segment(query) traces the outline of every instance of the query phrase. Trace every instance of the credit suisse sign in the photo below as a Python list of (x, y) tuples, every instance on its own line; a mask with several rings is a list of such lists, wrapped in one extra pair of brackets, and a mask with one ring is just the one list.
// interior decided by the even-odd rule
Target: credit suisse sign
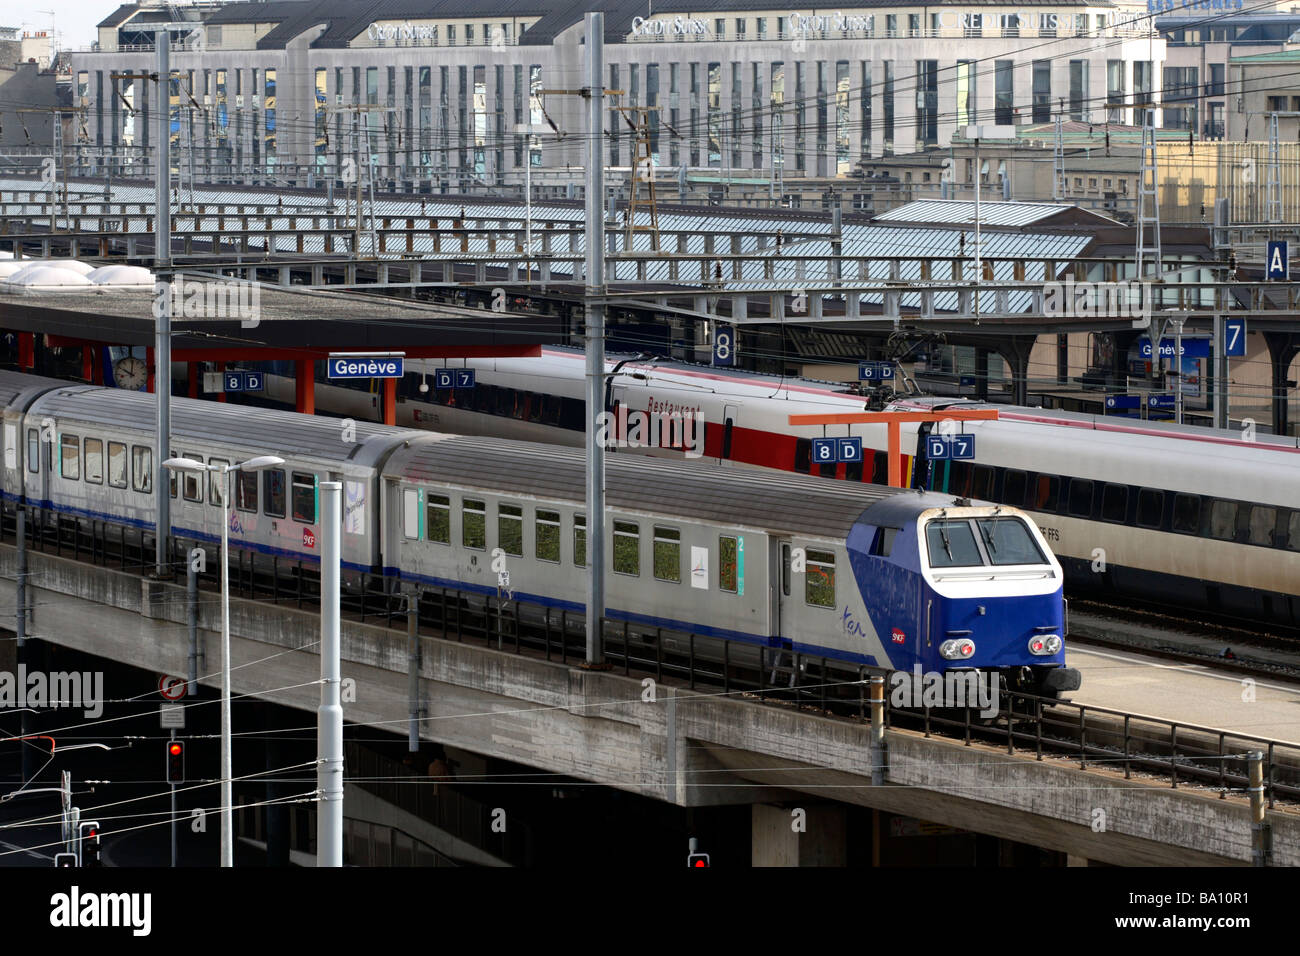
[(432, 40), (437, 38), (438, 34), (437, 26), (416, 24), (408, 21), (402, 23), (394, 23), (384, 24), (371, 22), (366, 33), (371, 41), (415, 40)]

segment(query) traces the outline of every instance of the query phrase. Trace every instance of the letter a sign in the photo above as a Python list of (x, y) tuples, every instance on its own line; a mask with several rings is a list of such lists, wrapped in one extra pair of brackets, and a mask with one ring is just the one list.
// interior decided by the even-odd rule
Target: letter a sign
[(1289, 275), (1288, 262), (1288, 243), (1284, 240), (1267, 242), (1266, 276), (1268, 280), (1286, 281)]

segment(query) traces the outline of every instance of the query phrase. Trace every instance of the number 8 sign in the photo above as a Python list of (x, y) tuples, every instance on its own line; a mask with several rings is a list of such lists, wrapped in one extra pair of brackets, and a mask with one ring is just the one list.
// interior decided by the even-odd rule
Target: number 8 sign
[(715, 331), (713, 345), (713, 365), (719, 367), (730, 367), (734, 366), (735, 348), (735, 327), (719, 325)]
[(811, 457), (814, 464), (829, 464), (837, 462), (837, 440), (832, 438), (812, 439)]

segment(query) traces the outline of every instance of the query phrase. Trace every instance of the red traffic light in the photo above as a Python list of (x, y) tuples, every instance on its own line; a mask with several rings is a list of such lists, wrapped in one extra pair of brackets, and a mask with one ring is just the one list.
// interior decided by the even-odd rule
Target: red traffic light
[(708, 853), (692, 853), (688, 855), (688, 867), (695, 868), (706, 868), (710, 867), (710, 859)]
[(169, 746), (169, 754), (172, 756), (179, 756), (183, 751), (183, 745), (178, 742), (172, 742)]
[(183, 783), (185, 778), (184, 765), (184, 742), (173, 740), (168, 743), (166, 762), (166, 779), (169, 784), (176, 784)]

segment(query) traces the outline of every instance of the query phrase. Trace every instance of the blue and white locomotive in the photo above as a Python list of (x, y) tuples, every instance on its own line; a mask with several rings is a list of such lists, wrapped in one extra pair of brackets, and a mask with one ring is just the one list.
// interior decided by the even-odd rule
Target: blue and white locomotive
[[(910, 671), (996, 671), (1012, 689), (1049, 696), (1078, 687), (1078, 672), (1065, 667), (1063, 574), (1037, 528), (1016, 508), (976, 505), (950, 496), (636, 456), (614, 456), (607, 463), (606, 617), (623, 623), (632, 639), (701, 657), (726, 658), (734, 665), (762, 668), (778, 653), (824, 658), (850, 669), (863, 665)], [(456, 436), (174, 398), (171, 454), (225, 465), (268, 453), (285, 458), (283, 467), (235, 476), (229, 526), (232, 549), (311, 563), (319, 560), (319, 481), (344, 482), (343, 579), (355, 583), (362, 572), (386, 577), (389, 589), (450, 588), (475, 605), (513, 599), (521, 615), (555, 615), (575, 624), (585, 608), (584, 458), (578, 449), (497, 439)], [(115, 521), (153, 533), (155, 458), (152, 396), (0, 372), (0, 402), (4, 402), (4, 496), (86, 521)], [(221, 530), (221, 490), (187, 472), (171, 481), (173, 536), (215, 543)]]

